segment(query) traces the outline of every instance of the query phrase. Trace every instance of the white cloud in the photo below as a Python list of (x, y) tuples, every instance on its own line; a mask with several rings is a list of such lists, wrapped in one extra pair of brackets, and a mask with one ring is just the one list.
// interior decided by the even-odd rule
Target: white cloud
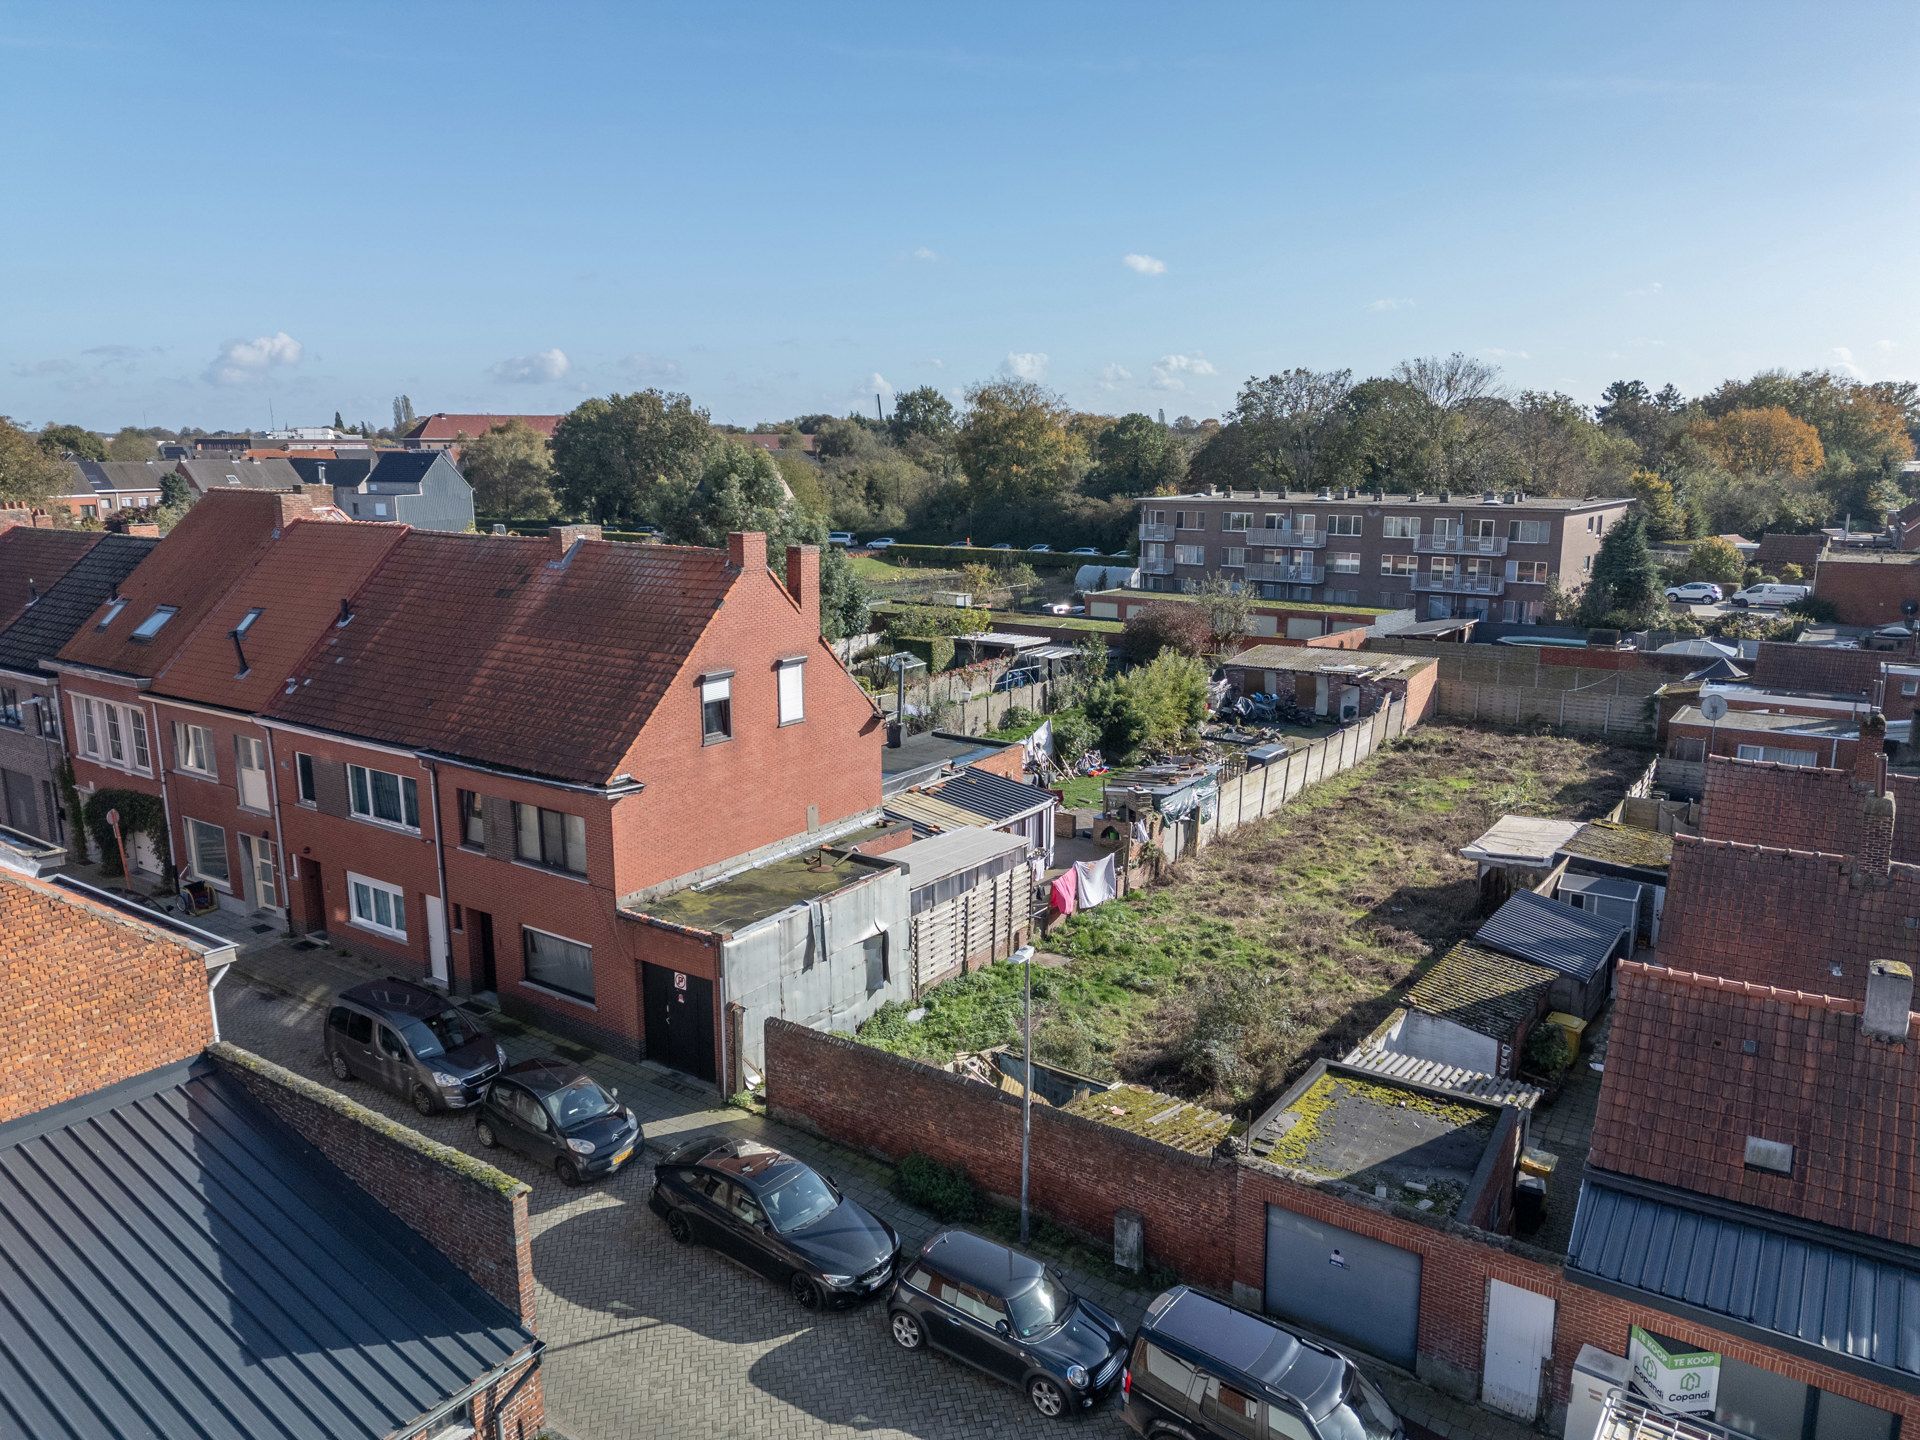
[(1889, 353), (1900, 348), (1899, 343), (1890, 339), (1881, 339), (1874, 342), (1874, 350), (1883, 353)]
[(1866, 371), (1855, 362), (1851, 347), (1837, 346), (1832, 348), (1832, 353), (1843, 370), (1854, 379), (1863, 381), (1866, 377)]
[(1009, 352), (1005, 359), (1005, 368), (1018, 379), (1029, 381), (1038, 381), (1044, 377), (1050, 357), (1044, 352)]
[(1664, 287), (1662, 282), (1655, 281), (1643, 287), (1631, 288), (1624, 292), (1628, 298), (1647, 298), (1659, 295), (1663, 292)]
[(1165, 274), (1168, 267), (1164, 261), (1154, 256), (1142, 253), (1128, 253), (1122, 257), (1122, 263), (1138, 274), (1155, 276)]
[(1523, 350), (1515, 350), (1498, 347), (1483, 348), (1479, 353), (1484, 357), (1497, 360), (1528, 360), (1532, 358), (1529, 351)]
[(1109, 363), (1100, 370), (1096, 384), (1102, 391), (1113, 391), (1124, 383), (1129, 382), (1133, 379), (1132, 373), (1124, 366), (1118, 363)]
[(1185, 390), (1187, 378), (1210, 376), (1216, 373), (1215, 366), (1201, 355), (1169, 354), (1154, 362), (1152, 386), (1155, 390), (1174, 391)]
[(635, 352), (622, 357), (617, 363), (617, 369), (626, 377), (648, 383), (672, 383), (682, 380), (685, 374), (684, 367), (675, 359), (643, 352)]
[(937, 251), (930, 247), (922, 245), (914, 249), (911, 253), (911, 258), (917, 261), (930, 263), (939, 261), (942, 257)]
[(565, 352), (556, 347), (533, 354), (506, 359), (491, 366), (488, 372), (493, 379), (507, 383), (539, 384), (556, 382), (564, 378), (571, 369), (571, 363)]
[(871, 373), (864, 387), (864, 393), (879, 393), (891, 395), (896, 392), (893, 386), (882, 374), (876, 371)]
[(1380, 298), (1370, 302), (1364, 307), (1367, 311), (1375, 313), (1384, 313), (1403, 309), (1412, 308), (1416, 305), (1416, 301), (1410, 298)]
[(205, 371), (205, 378), (211, 383), (222, 385), (239, 385), (258, 380), (274, 369), (298, 365), (303, 355), (302, 343), (283, 330), (269, 336), (263, 336), (250, 340), (228, 340)]

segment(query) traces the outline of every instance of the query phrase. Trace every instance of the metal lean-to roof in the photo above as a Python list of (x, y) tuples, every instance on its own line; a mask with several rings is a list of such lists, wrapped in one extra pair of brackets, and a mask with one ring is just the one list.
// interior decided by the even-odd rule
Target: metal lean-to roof
[(205, 1060), (149, 1075), (0, 1126), (0, 1433), (44, 1440), (184, 1440), (331, 1440), (384, 1436), (421, 1418), (535, 1342), (512, 1314), (252, 1099), (238, 1082)]
[(1584, 981), (1595, 975), (1615, 952), (1627, 934), (1626, 927), (1583, 910), (1543, 898), (1529, 891), (1513, 894), (1475, 934), (1476, 942)]
[(1692, 1307), (1846, 1361), (1883, 1371), (1879, 1378), (1911, 1392), (1920, 1389), (1920, 1267), (1899, 1263), (1888, 1246), (1852, 1247), (1843, 1232), (1772, 1223), (1765, 1213), (1727, 1205), (1694, 1205), (1678, 1194), (1590, 1176), (1582, 1187), (1569, 1254), (1572, 1272)]
[(965, 767), (951, 776), (924, 789), (890, 795), (883, 800), (886, 815), (908, 821), (930, 833), (971, 826), (995, 826), (1025, 816), (1055, 803), (1053, 796), (1038, 787), (972, 767)]

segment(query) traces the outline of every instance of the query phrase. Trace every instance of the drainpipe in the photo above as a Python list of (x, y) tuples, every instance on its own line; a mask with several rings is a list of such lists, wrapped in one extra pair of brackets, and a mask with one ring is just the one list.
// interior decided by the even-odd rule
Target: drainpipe
[[(430, 781), (430, 799), (434, 815), (433, 838), (442, 913), (442, 944), (444, 948), (441, 958), (446, 974), (446, 985), (450, 994), (452, 989), (451, 944), (452, 903), (448, 892), (447, 877), (442, 840), (442, 826), (437, 762), (422, 756), (421, 761), (427, 769)], [(429, 944), (432, 939), (429, 925)]]
[(222, 1040), (217, 1005), (214, 994), (231, 965), (223, 965), (213, 973), (209, 981), (209, 1002), (214, 1044), (218, 1044)]
[(282, 822), (273, 734), (271, 728), (261, 727), (265, 732), (268, 763), (267, 771), (270, 799), (269, 807), (274, 830), (274, 846), (278, 859), (279, 886), (285, 914), (288, 936), (294, 935), (292, 910), (291, 877), (288, 863)]
[[(149, 695), (148, 701), (149, 735), (149, 760), (160, 783), (163, 812), (169, 856), (173, 857), (174, 845), (173, 819), (166, 776), (167, 771), (156, 704)], [(181, 868), (177, 862), (173, 864), (176, 886), (178, 885)], [(122, 878), (130, 880), (130, 875)]]
[(531, 1359), (504, 1395), (494, 1404), (492, 1412), (492, 1426), (494, 1440), (505, 1440), (506, 1413), (515, 1397), (527, 1382), (539, 1371), (545, 1350), (545, 1343), (537, 1340)]

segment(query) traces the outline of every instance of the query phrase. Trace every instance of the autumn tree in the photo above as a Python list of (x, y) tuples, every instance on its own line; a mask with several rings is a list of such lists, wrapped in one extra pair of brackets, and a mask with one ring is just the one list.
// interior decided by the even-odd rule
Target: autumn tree
[(1186, 445), (1165, 426), (1142, 413), (1132, 412), (1097, 428), (1091, 443), (1093, 466), (1091, 487), (1103, 494), (1132, 496), (1172, 492), (1187, 475)]
[(38, 443), (35, 437), (20, 429), (4, 417), (0, 417), (0, 504), (36, 504), (60, 492), (65, 483), (68, 472), (63, 462)]
[(1432, 482), (1440, 489), (1470, 488), (1481, 484), (1488, 459), (1501, 438), (1505, 420), (1496, 367), (1458, 351), (1444, 357), (1425, 357), (1399, 363), (1392, 374), (1420, 399), (1413, 417)]
[(552, 488), (553, 464), (550, 447), (545, 437), (524, 421), (514, 417), (465, 442), (461, 450), (461, 469), (474, 490), (476, 507), (481, 514), (502, 516), (509, 520), (522, 518), (543, 519), (553, 515), (556, 503)]
[(1642, 469), (1633, 471), (1627, 482), (1626, 491), (1640, 503), (1640, 513), (1646, 518), (1648, 538), (1651, 543), (1665, 543), (1686, 538), (1690, 531), (1690, 513), (1680, 500), (1672, 483), (1656, 471)]
[(108, 458), (106, 446), (102, 437), (80, 426), (68, 424), (53, 424), (42, 427), (36, 438), (41, 447), (50, 455), (56, 458), (70, 457), (77, 459), (103, 461)]
[(1146, 663), (1167, 649), (1185, 656), (1199, 656), (1211, 653), (1214, 647), (1213, 629), (1207, 613), (1201, 606), (1191, 603), (1169, 601), (1137, 608), (1128, 618), (1123, 628), (1120, 645), (1123, 655), (1136, 663)]
[(1735, 409), (1694, 425), (1693, 434), (1716, 462), (1735, 475), (1748, 476), (1774, 474), (1805, 476), (1820, 470), (1826, 458), (1818, 431), (1809, 423), (1795, 418), (1784, 406)]
[(1194, 603), (1206, 617), (1212, 643), (1210, 653), (1229, 653), (1236, 648), (1234, 642), (1252, 633), (1254, 616), (1252, 594), (1244, 584), (1216, 573), (1206, 576), (1201, 583)]
[(1683, 573), (1686, 580), (1711, 582), (1736, 587), (1744, 574), (1746, 562), (1738, 549), (1728, 540), (1713, 536), (1695, 541), (1689, 550)]
[(1246, 381), (1226, 419), (1227, 427), (1241, 430), (1244, 451), (1259, 473), (1284, 488), (1312, 489), (1330, 481), (1328, 460), (1351, 417), (1347, 402), (1353, 389), (1351, 370), (1321, 372), (1298, 368)]
[(975, 518), (990, 525), (1047, 515), (1079, 480), (1087, 465), (1086, 447), (1068, 426), (1071, 413), (1060, 396), (1031, 381), (1001, 380), (975, 386), (967, 392), (967, 410), (956, 439), (958, 457), (969, 482)]

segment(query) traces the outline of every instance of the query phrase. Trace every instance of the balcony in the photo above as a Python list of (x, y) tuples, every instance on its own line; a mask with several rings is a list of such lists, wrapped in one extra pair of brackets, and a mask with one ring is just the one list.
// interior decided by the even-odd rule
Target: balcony
[(1139, 566), (1140, 570), (1145, 574), (1159, 576), (1171, 576), (1175, 569), (1175, 562), (1170, 558), (1163, 557), (1151, 559), (1142, 559)]
[(1287, 564), (1253, 563), (1245, 567), (1246, 578), (1253, 582), (1304, 584), (1319, 584), (1324, 580), (1326, 572), (1323, 566), (1308, 564)]
[(1166, 523), (1150, 523), (1142, 522), (1139, 527), (1139, 539), (1144, 542), (1170, 542), (1174, 535), (1174, 527)]
[(1475, 556), (1503, 556), (1507, 554), (1508, 541), (1502, 537), (1434, 536), (1424, 534), (1415, 538), (1416, 553), (1427, 554)]
[(1327, 532), (1322, 530), (1297, 530), (1285, 528), (1253, 528), (1243, 532), (1234, 532), (1243, 534), (1248, 547), (1287, 548), (1324, 548), (1328, 538)]
[(1503, 594), (1506, 582), (1503, 577), (1496, 575), (1460, 574), (1456, 575), (1417, 575), (1412, 578), (1412, 587), (1415, 592), (1430, 593), (1497, 596)]

